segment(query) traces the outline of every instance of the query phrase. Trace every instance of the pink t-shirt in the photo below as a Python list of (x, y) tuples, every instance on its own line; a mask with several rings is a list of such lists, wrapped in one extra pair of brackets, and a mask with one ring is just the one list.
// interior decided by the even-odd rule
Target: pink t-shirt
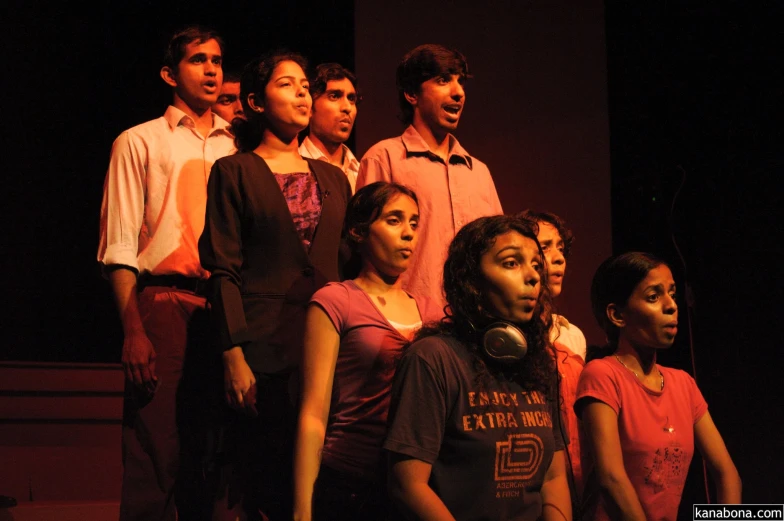
[[(333, 383), (331, 403), (322, 461), (332, 469), (372, 480), (377, 478), (382, 465), (381, 446), (385, 435), (392, 380), (397, 363), (409, 339), (392, 326), (371, 301), (369, 296), (351, 280), (340, 283), (330, 283), (315, 293), (311, 301), (324, 309), (340, 336), (340, 344)], [(439, 307), (429, 298), (414, 296), (423, 323), (440, 319), (442, 315)]]
[(425, 295), (437, 301), (442, 308), (446, 303), (442, 288), (443, 269), (449, 244), (464, 225), (480, 217), (498, 215), (503, 212), (490, 172), (485, 164), (468, 154), (453, 136), (449, 136), (449, 154), (446, 162), (431, 151), (426, 143), (413, 126), (409, 126), (402, 136), (381, 141), (370, 148), (362, 158), (357, 183), (357, 189), (376, 181), (398, 182), (417, 193), (420, 218), (418, 231), (419, 244), (411, 259), (409, 268), (401, 277), (405, 289), (416, 295)]
[[(610, 406), (618, 415), (618, 426), (625, 470), (635, 490), (649, 521), (676, 521), (680, 500), (694, 450), (694, 425), (707, 411), (707, 404), (691, 376), (680, 370), (657, 366), (664, 376), (664, 390), (654, 391), (644, 386), (633, 373), (619, 363), (613, 355), (602, 359), (592, 361), (586, 365), (579, 380), (575, 410), (579, 416), (582, 398), (594, 398)], [(603, 500), (599, 500), (594, 520), (609, 520)]]

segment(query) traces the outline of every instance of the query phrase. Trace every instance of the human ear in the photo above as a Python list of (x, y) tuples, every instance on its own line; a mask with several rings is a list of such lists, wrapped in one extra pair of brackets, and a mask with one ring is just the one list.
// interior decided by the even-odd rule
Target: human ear
[(163, 66), (160, 72), (161, 77), (169, 86), (173, 87), (177, 87), (177, 83), (176, 76), (175, 72), (168, 66)]
[(407, 102), (413, 106), (416, 106), (418, 97), (417, 96), (417, 95), (406, 92), (404, 92), (404, 95)]
[(257, 103), (256, 96), (254, 93), (252, 93), (248, 95), (248, 105), (254, 112), (261, 113), (265, 110), (261, 104)]
[(363, 243), (364, 242), (364, 238), (359, 232), (356, 227), (349, 229), (349, 235), (353, 242), (354, 242), (359, 245)]
[(625, 320), (622, 311), (616, 304), (612, 303), (607, 305), (606, 312), (608, 318), (611, 323), (616, 327), (621, 328), (625, 327)]

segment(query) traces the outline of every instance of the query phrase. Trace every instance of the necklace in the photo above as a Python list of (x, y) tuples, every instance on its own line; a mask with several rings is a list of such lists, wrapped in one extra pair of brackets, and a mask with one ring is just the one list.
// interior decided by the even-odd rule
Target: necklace
[[(641, 381), (641, 379), (638, 373), (634, 370), (629, 367), (622, 361), (618, 355), (614, 355), (617, 361), (625, 368), (630, 371)], [(663, 390), (664, 386), (664, 382), (663, 373), (657, 368), (658, 373), (659, 371), (660, 381), (660, 390)]]

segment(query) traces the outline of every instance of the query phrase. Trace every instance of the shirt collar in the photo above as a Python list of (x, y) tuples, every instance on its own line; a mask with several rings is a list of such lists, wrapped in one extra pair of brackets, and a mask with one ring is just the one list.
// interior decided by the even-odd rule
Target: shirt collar
[(303, 140), (300, 146), (305, 150), (310, 157), (314, 159), (325, 160), (327, 159), (325, 154), (309, 139), (309, 136), (306, 136)]
[[(183, 111), (171, 105), (170, 105), (165, 112), (164, 117), (172, 130), (181, 125), (188, 128), (195, 128), (195, 122), (192, 117), (187, 114)], [(229, 128), (230, 124), (215, 114), (213, 114), (213, 124), (210, 134), (216, 131), (223, 131), (230, 134)]]
[[(418, 132), (413, 125), (409, 125), (402, 136), (402, 140), (407, 153), (422, 153), (435, 156), (430, 150), (427, 144)], [(453, 162), (453, 158), (466, 163), (470, 170), (472, 167), (472, 158), (464, 148), (460, 144), (456, 138), (450, 133), (447, 137), (449, 143), (448, 150), (448, 162)]]
[[(343, 164), (341, 168), (345, 170), (355, 171), (359, 169), (359, 162), (349, 148), (344, 143), (341, 146), (344, 156)], [(323, 160), (328, 162), (328, 158), (309, 138), (307, 135), (302, 141), (301, 145), (307, 152), (309, 156), (315, 159)]]
[(213, 112), (213, 129), (224, 129), (228, 131), (230, 129), (231, 123), (226, 121), (217, 114)]
[(344, 167), (352, 171), (358, 171), (360, 164), (355, 156), (347, 146), (344, 143), (342, 146), (344, 150)]

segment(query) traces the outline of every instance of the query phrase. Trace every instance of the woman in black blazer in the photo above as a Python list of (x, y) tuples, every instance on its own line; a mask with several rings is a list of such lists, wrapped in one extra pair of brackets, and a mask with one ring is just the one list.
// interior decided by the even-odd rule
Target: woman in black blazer
[(241, 78), (241, 97), (247, 121), (237, 118), (232, 122), (238, 153), (216, 161), (210, 174), (205, 227), (198, 246), (203, 267), (211, 272), (208, 294), (217, 342), (223, 351), (224, 387), (228, 404), (240, 414), (233, 419), (225, 444), (232, 468), (228, 492), (217, 508), (241, 509), (252, 520), (261, 512), (272, 521), (291, 518), (291, 457), (296, 411), (290, 383), (301, 352), (305, 310), (312, 294), (328, 282), (340, 280), (340, 233), (351, 188), (342, 170), (325, 162), (300, 157), (297, 136), (309, 123), (312, 101), (308, 89), (305, 60), (298, 54), (276, 50), (248, 63)]

